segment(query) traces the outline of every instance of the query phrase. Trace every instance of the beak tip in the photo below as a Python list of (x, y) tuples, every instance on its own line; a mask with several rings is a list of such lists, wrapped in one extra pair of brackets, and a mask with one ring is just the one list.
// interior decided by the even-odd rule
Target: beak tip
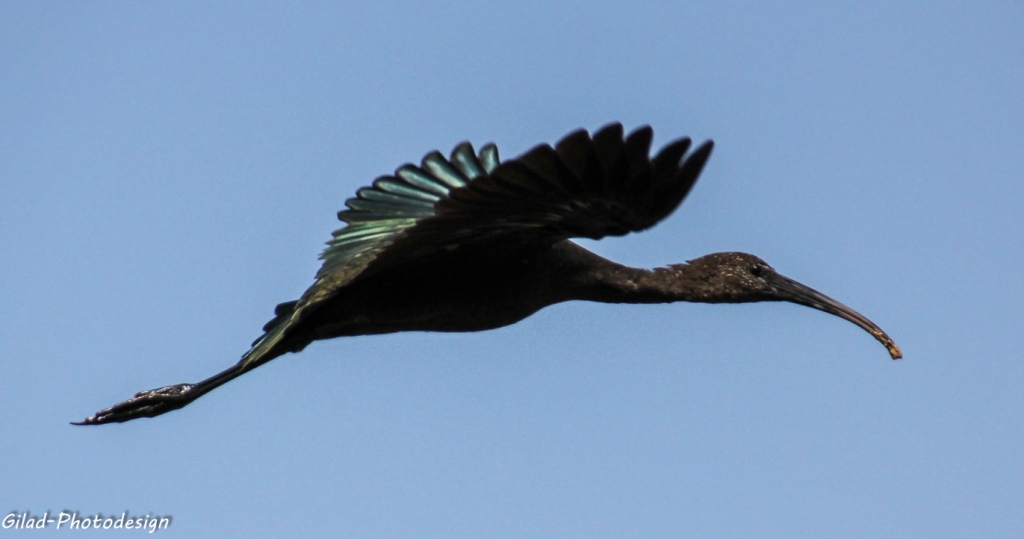
[(893, 360), (897, 360), (902, 358), (903, 356), (900, 349), (898, 345), (894, 343), (890, 343), (886, 345)]

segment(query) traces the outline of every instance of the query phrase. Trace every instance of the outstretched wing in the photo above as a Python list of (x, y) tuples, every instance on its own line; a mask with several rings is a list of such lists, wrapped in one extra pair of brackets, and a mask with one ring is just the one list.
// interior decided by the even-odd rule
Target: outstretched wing
[(476, 154), (469, 142), (458, 145), (447, 160), (437, 151), (427, 154), (419, 167), (406, 163), (391, 176), (382, 176), (345, 203), (348, 208), (337, 215), (348, 225), (333, 233), (314, 283), (298, 301), (279, 305), (275, 317), (242, 361), (256, 363), (287, 334), (287, 330), (341, 288), (380, 269), (411, 263), (419, 257), (478, 242), (514, 241), (550, 244), (572, 237), (599, 238), (647, 229), (669, 215), (681, 202), (696, 181), (713, 148), (710, 140), (683, 159), (692, 142), (684, 137), (665, 146), (652, 160), (648, 155), (654, 131), (645, 125), (624, 138), (621, 123), (607, 125), (591, 137), (585, 130), (574, 131), (553, 147), (542, 144), (513, 160), (500, 164), (496, 147), (491, 143)]
[[(582, 129), (563, 138), (554, 148), (546, 144), (539, 145), (516, 159), (501, 164), (486, 174), (467, 176), (466, 185), (452, 190), (434, 204), (431, 215), (419, 221), (374, 263), (374, 267), (389, 266), (417, 256), (474, 242), (501, 240), (552, 244), (573, 237), (598, 239), (647, 229), (666, 217), (678, 206), (696, 181), (713, 147), (709, 141), (682, 160), (691, 143), (689, 138), (679, 139), (664, 147), (653, 160), (648, 157), (653, 132), (650, 127), (642, 127), (624, 138), (621, 125), (616, 123), (603, 128), (592, 137)], [(466, 142), (453, 152), (451, 170), (443, 170), (443, 174), (456, 174), (463, 160), (472, 160), (472, 148)], [(358, 215), (358, 209), (353, 208), (338, 215), (343, 218)], [(471, 161), (466, 169), (479, 170)]]

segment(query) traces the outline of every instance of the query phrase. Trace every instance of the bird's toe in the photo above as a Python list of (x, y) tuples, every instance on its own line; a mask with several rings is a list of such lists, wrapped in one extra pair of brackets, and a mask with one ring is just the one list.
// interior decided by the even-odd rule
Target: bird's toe
[(94, 425), (118, 422), (123, 422), (142, 417), (154, 417), (182, 407), (190, 401), (188, 394), (195, 384), (179, 384), (140, 392), (129, 399), (102, 410), (80, 422), (72, 422), (76, 425)]

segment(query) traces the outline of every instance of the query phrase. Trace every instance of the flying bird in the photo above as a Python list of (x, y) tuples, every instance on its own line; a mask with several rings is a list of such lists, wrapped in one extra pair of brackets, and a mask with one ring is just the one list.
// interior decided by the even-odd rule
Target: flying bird
[(713, 253), (685, 263), (647, 270), (629, 267), (607, 260), (572, 242), (571, 238), (597, 239), (647, 230), (672, 213), (691, 190), (714, 148), (710, 139), (688, 154), (692, 140), (683, 137), (664, 146), (653, 159), (648, 156), (654, 131), (646, 125), (624, 137), (622, 125), (614, 122), (591, 135), (583, 129), (570, 133), (553, 147), (543, 143), (515, 159), (501, 163), (495, 144), (484, 145), (478, 154), (467, 141), (456, 146), (448, 159), (436, 151), (427, 154), (419, 166), (407, 164), (358, 191), (337, 216), (346, 225), (333, 233), (312, 286), (297, 300), (279, 304), (260, 336), (235, 365), (201, 382), (173, 385), (143, 392), (74, 424), (95, 425), (156, 416), (182, 407), (231, 380), (288, 352), (299, 352), (315, 340), (408, 331), (470, 332), (492, 329), (516, 323), (547, 306), (575, 299), (608, 303), (668, 303), (672, 302), (731, 303), (784, 301), (811, 307), (850, 321), (870, 333), (885, 346), (894, 360), (903, 356), (895, 342), (875, 324), (851, 308), (781, 274), (757, 256), (738, 252)]

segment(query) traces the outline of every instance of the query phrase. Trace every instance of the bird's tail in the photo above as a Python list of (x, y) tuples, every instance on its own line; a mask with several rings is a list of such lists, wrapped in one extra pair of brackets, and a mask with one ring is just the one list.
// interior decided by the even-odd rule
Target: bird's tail
[(248, 351), (242, 357), (239, 363), (245, 366), (245, 370), (249, 370), (281, 354), (267, 355), (285, 336), (287, 328), (294, 315), (298, 300), (277, 304), (274, 311), (275, 317), (263, 326), (264, 334), (255, 340)]

